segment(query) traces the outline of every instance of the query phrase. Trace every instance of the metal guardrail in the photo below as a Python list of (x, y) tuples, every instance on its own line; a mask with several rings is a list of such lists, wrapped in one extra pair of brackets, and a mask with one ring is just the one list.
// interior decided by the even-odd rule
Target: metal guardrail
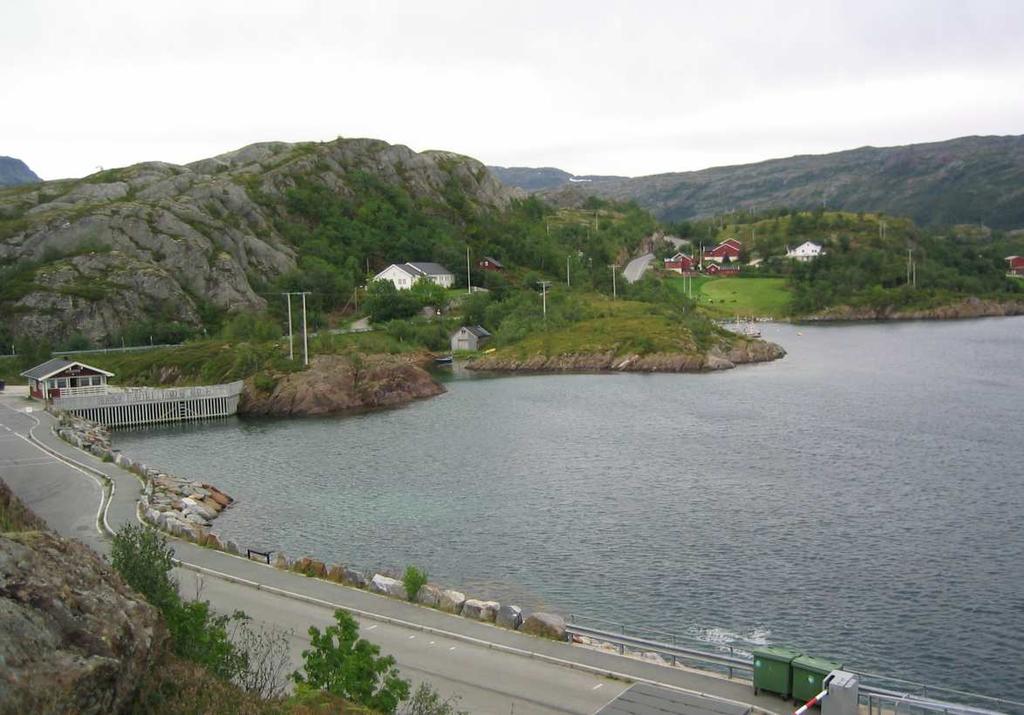
[(679, 660), (709, 664), (725, 670), (731, 679), (736, 669), (753, 672), (752, 661), (732, 655), (718, 654), (687, 647), (611, 632), (570, 623), (566, 627), (566, 632), (571, 635), (585, 637), (619, 646), (619, 653), (623, 655), (626, 649), (648, 652), (653, 652), (670, 659), (674, 666)]
[[(1024, 703), (955, 689), (928, 685), (892, 677), (845, 669), (858, 675), (861, 682), (859, 690), (861, 704), (868, 708), (868, 715), (882, 715), (888, 711), (896, 715), (929, 715), (937, 713), (948, 715), (998, 715), (1011, 711), (1024, 713)], [(620, 632), (584, 625), (579, 620), (602, 622), (598, 619), (570, 615), (565, 631), (571, 636), (579, 636), (617, 646), (620, 654), (630, 651), (655, 653), (670, 660), (674, 666), (680, 661), (716, 672), (725, 672), (731, 680), (738, 670), (753, 677), (753, 658), (736, 654), (731, 645), (729, 654), (707, 650), (691, 645), (678, 645), (678, 639), (695, 640), (645, 628), (648, 633), (659, 634), (660, 640), (625, 633), (627, 626), (608, 621), (602, 623), (618, 626)], [(995, 710), (946, 699), (951, 697), (1007, 709)], [(893, 684), (904, 689), (899, 690), (883, 687), (870, 681)]]
[(186, 343), (179, 343), (177, 344), (164, 344), (135, 346), (104, 348), (63, 351), (52, 351), (51, 356), (61, 356), (81, 354), (94, 354), (109, 353), (130, 352), (151, 350), (165, 348), (171, 348), (182, 347)]

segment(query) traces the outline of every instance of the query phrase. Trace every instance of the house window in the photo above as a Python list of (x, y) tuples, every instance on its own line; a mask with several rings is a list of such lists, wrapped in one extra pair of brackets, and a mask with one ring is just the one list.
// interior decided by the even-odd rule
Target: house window
[(57, 380), (57, 387), (60, 388), (66, 388), (68, 387), (68, 383), (67, 379), (62, 378)]
[(98, 386), (102, 384), (102, 378), (99, 376), (95, 376), (91, 378), (91, 385), (96, 386)]

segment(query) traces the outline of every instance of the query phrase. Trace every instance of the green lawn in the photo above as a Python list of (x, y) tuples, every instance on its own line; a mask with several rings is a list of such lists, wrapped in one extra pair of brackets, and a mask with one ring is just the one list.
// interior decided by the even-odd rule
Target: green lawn
[(791, 296), (783, 278), (694, 278), (694, 291), (700, 290), (701, 305), (711, 317), (724, 318), (737, 316), (782, 318), (788, 315)]

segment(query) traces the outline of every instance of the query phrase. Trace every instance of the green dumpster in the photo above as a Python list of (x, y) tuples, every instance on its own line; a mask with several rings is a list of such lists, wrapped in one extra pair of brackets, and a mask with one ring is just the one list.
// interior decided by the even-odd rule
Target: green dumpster
[(843, 669), (841, 663), (809, 656), (803, 655), (792, 660), (792, 696), (796, 702), (806, 702), (820, 693), (823, 688), (823, 680), (831, 671)]
[(753, 674), (753, 682), (755, 695), (761, 691), (771, 692), (788, 699), (792, 689), (791, 663), (801, 655), (800, 651), (780, 646), (765, 646), (753, 650), (754, 663)]

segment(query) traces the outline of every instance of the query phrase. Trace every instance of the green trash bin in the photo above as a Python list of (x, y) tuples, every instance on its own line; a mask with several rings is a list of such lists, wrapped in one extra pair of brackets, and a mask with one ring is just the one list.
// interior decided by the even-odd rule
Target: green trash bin
[(790, 697), (792, 686), (791, 663), (801, 655), (800, 651), (780, 646), (765, 646), (753, 650), (754, 665), (753, 670), (753, 682), (755, 695), (762, 691), (774, 693), (786, 698)]
[(816, 696), (822, 691), (824, 678), (834, 670), (840, 670), (844, 666), (840, 663), (806, 655), (802, 655), (792, 660), (792, 696), (796, 702), (805, 702)]

